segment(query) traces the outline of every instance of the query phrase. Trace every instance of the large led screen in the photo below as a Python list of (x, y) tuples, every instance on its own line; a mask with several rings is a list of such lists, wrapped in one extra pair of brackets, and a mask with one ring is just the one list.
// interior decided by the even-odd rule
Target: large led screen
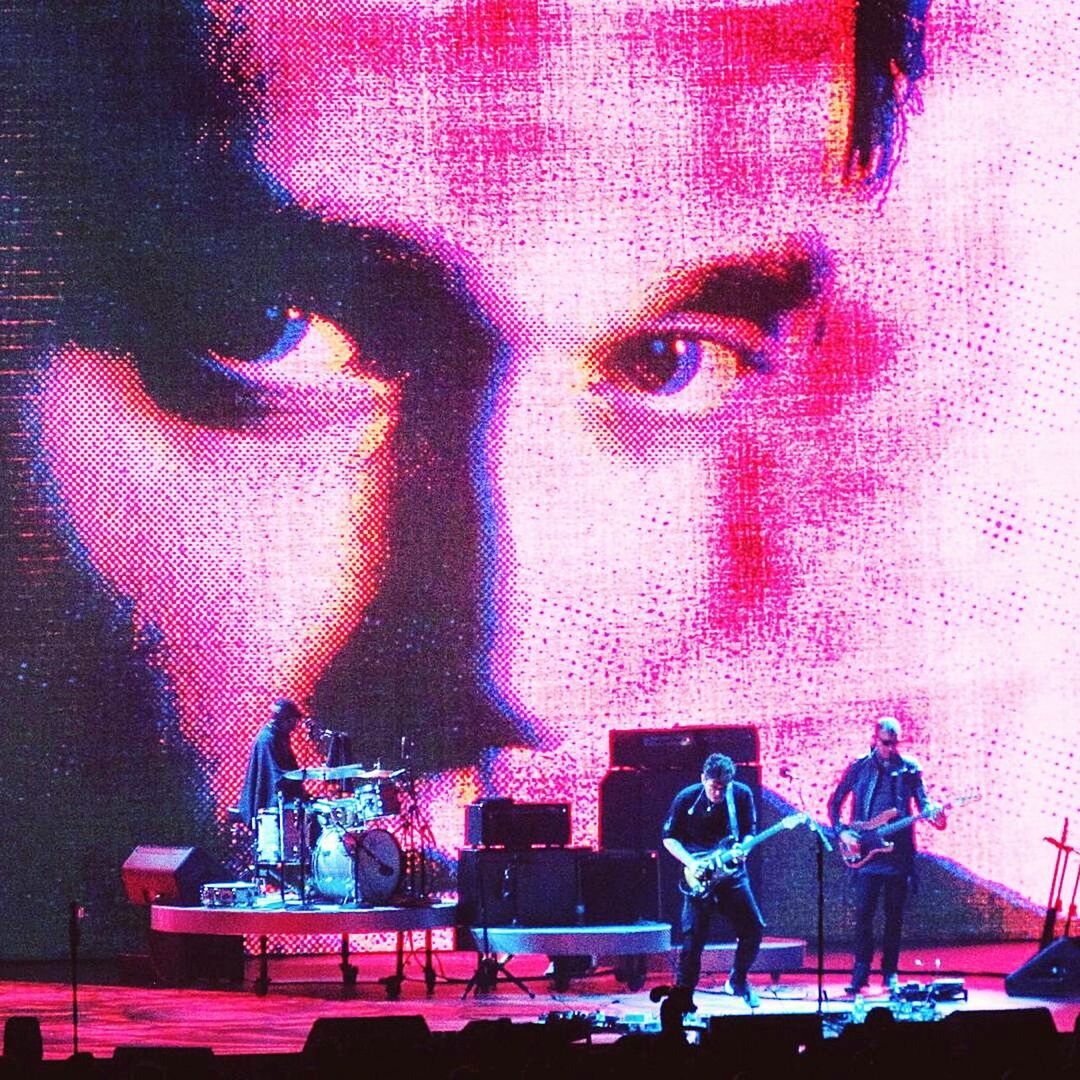
[[(1077, 145), (1071, 94), (1080, 25), (1075, 14), (1040, 1), (894, 0), (242, 0), (66, 4), (31, 1), (6, 14), (3, 173), (4, 616), (0, 784), (5, 792), (2, 956), (62, 955), (68, 903), (87, 904), (86, 949), (104, 955), (134, 947), (142, 916), (125, 903), (118, 867), (137, 843), (201, 844), (227, 862), (248, 842), (230, 823), (252, 741), (278, 697), (302, 702), (320, 729), (347, 733), (354, 759), (395, 769), (408, 757), (449, 878), (467, 802), (488, 795), (571, 803), (575, 843), (598, 842), (598, 797), (613, 729), (749, 724), (759, 730), (764, 798), (776, 811), (803, 803), (819, 818), (843, 766), (867, 749), (875, 716), (894, 715), (935, 799), (980, 794), (940, 831), (918, 830), (931, 888), (908, 929), (937, 940), (1037, 934), (1063, 818), (1077, 819), (1078, 572)], [(811, 835), (802, 831), (797, 867), (774, 856), (762, 887), (771, 933), (811, 928)], [(319, 762), (318, 739), (298, 731), (300, 761)], [(842, 932), (843, 887), (837, 875), (830, 926)]]

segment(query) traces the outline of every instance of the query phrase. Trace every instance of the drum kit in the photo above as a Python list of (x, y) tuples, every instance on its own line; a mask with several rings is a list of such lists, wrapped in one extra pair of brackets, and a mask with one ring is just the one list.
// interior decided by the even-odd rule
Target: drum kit
[(405, 854), (393, 833), (383, 826), (386, 820), (402, 813), (398, 782), (407, 770), (368, 769), (359, 764), (302, 768), (283, 773), (286, 780), (322, 782), (339, 786), (335, 796), (288, 803), (279, 797), (278, 804), (256, 815), (254, 847), (256, 873), (263, 877), (276, 869), (282, 881), (290, 870), (298, 880), (300, 896), (305, 901), (311, 896), (336, 904), (386, 904), (400, 888)]

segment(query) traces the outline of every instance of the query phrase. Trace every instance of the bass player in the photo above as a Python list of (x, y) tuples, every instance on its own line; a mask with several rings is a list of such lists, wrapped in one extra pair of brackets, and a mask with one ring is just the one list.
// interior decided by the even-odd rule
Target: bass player
[[(911, 824), (891, 834), (888, 843), (875, 843), (873, 825), (908, 816), (914, 807), (936, 827), (944, 827), (944, 812), (928, 800), (919, 763), (897, 752), (902, 730), (895, 717), (883, 716), (876, 721), (871, 752), (848, 765), (829, 801), (828, 812), (846, 862), (852, 866), (855, 902), (855, 927), (852, 975), (845, 992), (854, 996), (868, 985), (874, 948), (873, 921), (879, 897), (883, 899), (884, 915), (881, 972), (883, 989), (893, 993), (898, 987), (898, 964), (904, 907), (914, 868), (915, 841)], [(851, 795), (851, 825), (840, 826), (841, 808)]]
[[(756, 808), (751, 788), (734, 780), (735, 766), (731, 758), (714, 752), (704, 760), (700, 784), (689, 785), (675, 796), (663, 828), (663, 846), (687, 869), (681, 925), (683, 935), (676, 976), (677, 988), (689, 1012), (693, 1009), (693, 992), (699, 979), (702, 955), (713, 915), (723, 915), (731, 922), (737, 939), (733, 968), (724, 990), (742, 998), (752, 1009), (759, 1006), (759, 999), (747, 976), (761, 946), (764, 924), (744, 863), (756, 830)], [(723, 862), (719, 870), (713, 857), (718, 850), (723, 850)]]

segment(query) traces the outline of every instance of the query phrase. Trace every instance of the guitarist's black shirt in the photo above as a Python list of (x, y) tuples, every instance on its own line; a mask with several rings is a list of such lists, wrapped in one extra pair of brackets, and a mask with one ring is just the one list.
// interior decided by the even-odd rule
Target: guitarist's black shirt
[[(706, 796), (702, 784), (698, 783), (684, 789), (675, 796), (663, 827), (662, 837), (671, 837), (681, 842), (688, 851), (698, 853), (713, 850), (733, 834), (728, 815), (726, 794), (718, 803), (711, 803)], [(751, 788), (734, 780), (732, 786), (737, 821), (736, 840), (756, 833), (756, 808)], [(741, 867), (729, 880), (738, 881), (745, 877), (745, 867)]]

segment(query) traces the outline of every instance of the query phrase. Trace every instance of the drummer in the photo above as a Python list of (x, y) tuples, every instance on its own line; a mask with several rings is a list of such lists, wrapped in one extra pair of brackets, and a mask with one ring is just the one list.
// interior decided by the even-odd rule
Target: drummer
[(301, 710), (292, 700), (280, 699), (274, 703), (269, 720), (260, 730), (251, 748), (245, 779), (239, 802), (239, 813), (244, 822), (252, 824), (259, 811), (276, 805), (279, 790), (287, 802), (303, 798), (303, 784), (301, 780), (285, 778), (285, 773), (298, 771), (298, 763), (290, 744), (290, 737), (302, 716)]

